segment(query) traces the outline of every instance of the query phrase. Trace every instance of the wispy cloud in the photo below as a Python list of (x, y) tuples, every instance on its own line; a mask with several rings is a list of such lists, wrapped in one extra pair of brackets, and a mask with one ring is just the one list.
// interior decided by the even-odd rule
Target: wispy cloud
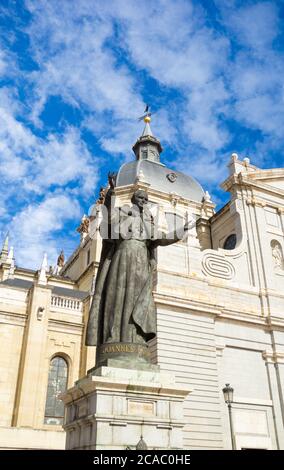
[[(135, 117), (142, 104), (139, 94), (135, 88), (136, 81), (126, 66), (119, 63), (113, 50), (106, 43), (111, 40), (115, 41), (113, 24), (107, 19), (100, 16), (96, 8), (90, 11), (90, 2), (62, 2), (59, 10), (57, 1), (46, 1), (40, 2), (28, 1), (27, 4), (34, 17), (27, 30), (30, 38), (32, 48), (39, 70), (33, 73), (32, 78), (34, 85), (36, 107), (33, 109), (39, 115), (50, 95), (59, 95), (73, 106), (84, 106), (85, 111), (111, 112), (120, 117)], [(94, 6), (99, 7), (99, 3), (94, 1)]]
[[(243, 124), (248, 130), (252, 128), (261, 131), (266, 137), (273, 136), (279, 138), (283, 135), (284, 101), (283, 77), (284, 71), (284, 51), (277, 41), (280, 33), (280, 21), (278, 7), (278, 2), (251, 2), (238, 8), (222, 4), (222, 0), (220, 3), (223, 22), (227, 29), (235, 48), (235, 53), (231, 63), (228, 75), (230, 79), (230, 91), (236, 120)], [(282, 148), (282, 143), (274, 138), (274, 144)]]
[[(279, 2), (251, 0), (247, 2), (236, 0), (195, 1), (185, 0), (146, 0), (137, 6), (137, 0), (75, 0), (62, 0), (59, 7), (57, 0), (27, 0), (20, 6), (14, 1), (9, 8), (0, 7), (0, 16), (8, 18), (0, 43), (0, 173), (4, 190), (0, 204), (0, 231), (5, 232), (7, 224), (14, 228), (18, 262), (38, 266), (43, 251), (49, 251), (51, 259), (65, 245), (70, 251), (74, 243), (69, 231), (76, 226), (75, 218), (94, 202), (94, 193), (109, 169), (116, 169), (123, 161), (131, 159), (131, 148), (141, 129), (136, 121), (148, 100), (157, 114), (153, 116), (153, 129), (165, 148), (164, 159), (166, 163), (193, 175), (214, 192), (225, 175), (227, 155), (234, 149), (240, 153), (250, 151), (254, 164), (276, 165), (282, 160), (268, 157), (283, 154), (284, 93), (283, 88), (283, 27), (280, 20)], [(39, 225), (45, 223), (45, 229), (35, 235), (31, 219)], [(22, 225), (24, 238), (19, 236)]]
[(62, 244), (67, 244), (61, 232), (68, 221), (79, 218), (80, 214), (80, 207), (76, 199), (64, 194), (49, 195), (40, 203), (35, 203), (29, 204), (22, 210), (13, 217), (11, 225), (12, 240), (15, 244), (18, 250), (17, 263), (26, 267), (33, 267), (40, 268), (39, 264), (43, 256), (44, 252), (48, 253), (49, 262), (54, 265), (56, 261), (58, 254), (62, 247)]
[[(9, 227), (17, 254), (17, 261), (29, 267), (35, 266), (35, 262), (39, 263), (43, 251), (47, 251), (54, 260), (54, 252), (58, 235), (54, 232), (59, 228), (63, 228), (64, 224), (71, 220), (73, 216), (80, 217), (79, 200), (86, 199), (92, 194), (98, 180), (99, 161), (96, 157), (91, 155), (80, 135), (79, 130), (69, 125), (61, 135), (49, 133), (43, 138), (32, 132), (30, 128), (16, 117), (20, 109), (17, 105), (17, 99), (10, 90), (3, 88), (0, 92), (1, 101), (0, 110), (1, 119), (0, 136), (0, 175), (2, 183), (2, 200), (0, 201), (1, 227), (3, 234)], [(64, 245), (68, 243), (68, 233), (66, 233)], [(65, 195), (59, 195), (63, 190)]]

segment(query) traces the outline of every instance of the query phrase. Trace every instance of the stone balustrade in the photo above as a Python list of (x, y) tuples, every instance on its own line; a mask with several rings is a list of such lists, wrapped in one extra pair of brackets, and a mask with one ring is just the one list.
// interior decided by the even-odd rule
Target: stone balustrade
[(79, 300), (71, 298), (58, 296), (52, 295), (51, 300), (51, 306), (54, 307), (62, 308), (67, 309), (81, 311), (82, 309), (82, 302)]

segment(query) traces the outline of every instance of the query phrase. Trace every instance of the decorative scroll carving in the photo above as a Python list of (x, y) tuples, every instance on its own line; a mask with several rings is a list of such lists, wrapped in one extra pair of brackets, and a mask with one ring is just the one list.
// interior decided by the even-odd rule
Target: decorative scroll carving
[(203, 258), (202, 263), (203, 272), (207, 275), (218, 278), (229, 280), (233, 279), (235, 275), (235, 269), (233, 265), (226, 259), (226, 257), (220, 254), (210, 252), (205, 254)]

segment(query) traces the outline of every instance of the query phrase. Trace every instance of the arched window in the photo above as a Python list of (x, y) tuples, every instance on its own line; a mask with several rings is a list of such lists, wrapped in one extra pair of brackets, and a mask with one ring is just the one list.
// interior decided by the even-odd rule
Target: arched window
[(237, 239), (236, 234), (230, 234), (226, 239), (223, 246), (224, 249), (229, 250), (235, 249), (237, 241)]
[(59, 356), (54, 356), (50, 363), (48, 379), (48, 384), (46, 401), (44, 421), (45, 424), (59, 425), (63, 424), (64, 412), (64, 403), (57, 397), (66, 390), (67, 386), (68, 368), (67, 362), (63, 358)]

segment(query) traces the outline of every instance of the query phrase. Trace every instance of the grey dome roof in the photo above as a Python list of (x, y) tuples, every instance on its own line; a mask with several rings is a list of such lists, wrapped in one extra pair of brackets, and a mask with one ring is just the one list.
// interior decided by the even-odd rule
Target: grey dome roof
[[(137, 160), (122, 165), (119, 170), (116, 181), (116, 186), (121, 186), (134, 184), (138, 175), (142, 171), (146, 183), (150, 184), (153, 189), (164, 192), (168, 194), (172, 192), (186, 199), (201, 202), (204, 196), (204, 192), (200, 184), (193, 178), (180, 172), (167, 168), (166, 166), (160, 163), (148, 160)], [(172, 179), (170, 175), (176, 175)]]

